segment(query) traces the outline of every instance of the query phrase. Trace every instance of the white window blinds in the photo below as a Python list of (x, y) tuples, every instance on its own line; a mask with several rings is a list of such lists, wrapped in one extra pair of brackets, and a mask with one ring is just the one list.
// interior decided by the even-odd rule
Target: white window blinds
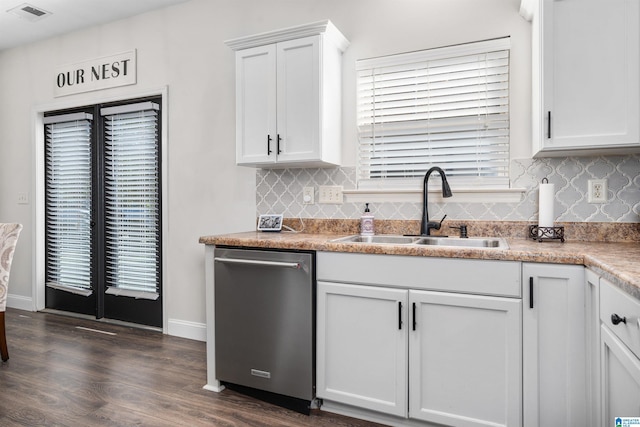
[(357, 88), (359, 151), (358, 161), (359, 187), (413, 186), (433, 166), (440, 166), (453, 184), (491, 188), (508, 187), (509, 139), (509, 38), (493, 40), (357, 61)]
[(101, 115), (105, 116), (105, 224), (107, 284), (107, 293), (120, 294), (125, 291), (148, 293), (136, 295), (138, 298), (158, 298), (160, 266), (160, 189), (159, 164), (158, 105), (150, 102), (142, 103), (101, 109)]
[(92, 293), (91, 278), (92, 237), (91, 223), (92, 203), (91, 140), (92, 124), (92, 115), (84, 113), (44, 117), (45, 130), (46, 170), (45, 174), (46, 184), (46, 223), (47, 245), (46, 284), (50, 287), (62, 289), (75, 293), (87, 296)]

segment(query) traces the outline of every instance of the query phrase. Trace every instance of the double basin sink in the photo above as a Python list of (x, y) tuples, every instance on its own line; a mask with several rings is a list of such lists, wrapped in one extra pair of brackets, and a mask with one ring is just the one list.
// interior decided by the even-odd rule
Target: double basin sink
[(508, 249), (509, 247), (506, 241), (501, 238), (488, 238), (484, 237), (478, 238), (465, 238), (432, 236), (413, 236), (391, 235), (375, 235), (371, 236), (354, 235), (332, 240), (332, 242), (339, 243), (383, 244), (406, 245), (418, 245), (458, 247)]

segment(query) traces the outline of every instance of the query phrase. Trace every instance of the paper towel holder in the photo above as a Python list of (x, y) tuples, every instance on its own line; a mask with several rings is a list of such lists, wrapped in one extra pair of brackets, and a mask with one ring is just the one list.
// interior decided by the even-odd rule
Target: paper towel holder
[(564, 226), (545, 227), (541, 227), (537, 225), (529, 225), (529, 237), (539, 242), (555, 240), (565, 241), (564, 230)]
[[(539, 219), (538, 224), (529, 226), (529, 237), (540, 242), (546, 241), (559, 240), (564, 243), (564, 226), (554, 226), (553, 222), (553, 193), (549, 193), (549, 191), (553, 192), (553, 184), (550, 185), (547, 176), (541, 179), (539, 211)], [(545, 200), (544, 222), (543, 219), (543, 199), (542, 186), (546, 185), (545, 198), (551, 197), (551, 200)]]

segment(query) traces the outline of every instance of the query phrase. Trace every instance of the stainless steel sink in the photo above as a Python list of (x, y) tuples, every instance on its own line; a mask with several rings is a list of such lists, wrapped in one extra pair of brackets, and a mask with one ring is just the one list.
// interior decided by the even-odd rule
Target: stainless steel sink
[(353, 235), (342, 238), (332, 240), (332, 242), (341, 243), (358, 243), (381, 244), (412, 244), (420, 238), (418, 237), (405, 236), (393, 235), (379, 235), (369, 236)]
[(449, 237), (427, 236), (423, 237), (419, 236), (383, 235), (366, 236), (356, 235), (352, 235), (346, 237), (335, 239), (330, 242), (339, 243), (385, 244), (408, 245), (426, 245), (456, 247), (479, 248), (489, 248), (508, 249), (508, 245), (504, 239), (500, 238), (465, 238)]
[(421, 238), (414, 243), (420, 245), (451, 246), (460, 247), (485, 248), (497, 248), (508, 249), (508, 245), (504, 239), (500, 238), (461, 238), (441, 237), (432, 236)]

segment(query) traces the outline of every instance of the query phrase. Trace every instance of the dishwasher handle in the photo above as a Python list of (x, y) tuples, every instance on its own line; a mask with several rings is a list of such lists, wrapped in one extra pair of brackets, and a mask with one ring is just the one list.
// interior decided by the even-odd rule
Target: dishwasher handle
[(296, 262), (263, 261), (261, 260), (243, 259), (227, 258), (219, 257), (215, 257), (214, 260), (220, 262), (230, 264), (252, 265), (257, 266), (268, 266), (288, 268), (299, 269), (303, 266), (300, 263)]

